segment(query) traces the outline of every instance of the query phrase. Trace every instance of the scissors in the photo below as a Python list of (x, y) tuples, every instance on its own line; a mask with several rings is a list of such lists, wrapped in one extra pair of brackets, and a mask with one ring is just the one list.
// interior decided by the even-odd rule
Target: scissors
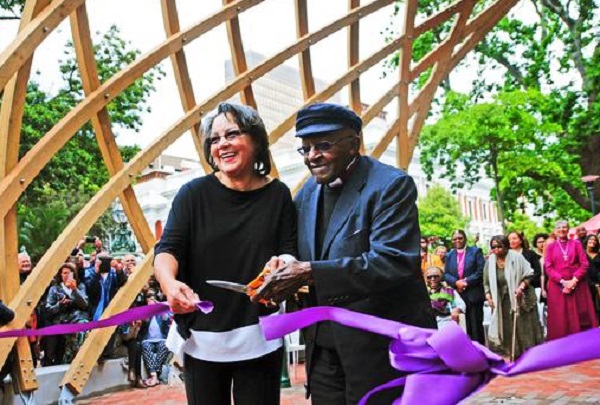
[[(262, 283), (261, 283), (256, 287), (252, 286), (252, 282), (248, 285), (228, 281), (218, 280), (206, 280), (206, 283), (211, 285), (217, 287), (245, 294), (251, 297), (256, 294), (258, 289)], [(278, 304), (272, 300), (259, 299), (259, 303), (263, 304), (269, 307), (275, 306)]]

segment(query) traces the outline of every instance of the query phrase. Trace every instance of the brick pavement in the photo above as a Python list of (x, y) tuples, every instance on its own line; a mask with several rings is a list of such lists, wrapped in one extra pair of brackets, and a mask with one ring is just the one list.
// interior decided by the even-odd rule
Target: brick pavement
[[(467, 405), (492, 404), (525, 404), (542, 405), (551, 404), (556, 405), (563, 404), (592, 403), (600, 404), (600, 359), (572, 366), (510, 378), (498, 377), (476, 395), (463, 403)], [(152, 388), (146, 389), (130, 389), (84, 400), (77, 401), (78, 404), (87, 405), (119, 404), (128, 405), (138, 405), (150, 403), (169, 405), (178, 405), (186, 403), (183, 386), (170, 386), (163, 385)], [(282, 389), (282, 405), (306, 405), (310, 402), (304, 399), (304, 371), (299, 368), (297, 380), (292, 374), (292, 388)], [(423, 404), (427, 403), (424, 397)]]

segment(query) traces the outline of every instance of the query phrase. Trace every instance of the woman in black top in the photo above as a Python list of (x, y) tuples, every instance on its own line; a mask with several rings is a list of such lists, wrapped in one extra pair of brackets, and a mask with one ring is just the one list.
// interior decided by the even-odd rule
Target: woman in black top
[[(189, 403), (228, 404), (232, 395), (237, 404), (278, 404), (281, 367), (283, 359), (282, 340), (266, 341), (258, 324), (258, 317), (277, 313), (278, 309), (252, 304), (246, 295), (208, 285), (205, 280), (216, 279), (247, 284), (259, 274), (267, 262), (272, 268), (296, 255), (296, 214), (289, 190), (283, 183), (268, 176), (271, 169), (267, 134), (263, 123), (255, 110), (245, 106), (224, 103), (219, 105), (217, 114), (204, 122), (204, 155), (215, 172), (185, 184), (175, 197), (164, 232), (155, 249), (155, 274), (176, 316), (177, 330), (185, 341), (183, 345), (186, 391)], [(207, 315), (196, 312), (194, 306), (200, 297), (215, 303), (214, 311)]]
[(600, 245), (599, 240), (597, 235), (591, 234), (584, 239), (583, 244), (589, 263), (589, 267), (586, 276), (591, 293), (593, 299), (597, 317), (600, 319), (600, 301), (599, 297), (600, 283), (600, 253), (599, 255)]
[(522, 233), (517, 231), (513, 231), (508, 234), (508, 238), (510, 246), (510, 249), (518, 253), (522, 254), (529, 263), (532, 268), (534, 272), (533, 277), (530, 284), (535, 288), (541, 288), (541, 264), (537, 255), (533, 251), (529, 249), (529, 245), (527, 241)]

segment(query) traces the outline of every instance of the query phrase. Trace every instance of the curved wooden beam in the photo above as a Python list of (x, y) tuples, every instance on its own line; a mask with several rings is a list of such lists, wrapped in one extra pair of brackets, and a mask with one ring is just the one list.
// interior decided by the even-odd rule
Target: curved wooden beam
[(246, 9), (265, 0), (239, 0), (177, 35), (173, 36), (153, 50), (143, 56), (118, 73), (80, 102), (78, 106), (65, 115), (23, 158), (7, 176), (0, 183), (0, 194), (4, 197), (0, 204), (0, 217), (4, 216), (9, 208), (49, 161), (75, 133), (80, 128), (98, 111), (104, 107), (143, 74), (171, 54), (181, 49), (184, 43), (193, 40)]
[(408, 104), (410, 79), (410, 68), (413, 55), (414, 31), (414, 20), (416, 15), (418, 4), (418, 0), (408, 0), (405, 5), (404, 10), (404, 21), (402, 34), (406, 39), (402, 45), (399, 56), (399, 72), (398, 95), (398, 122), (397, 120), (398, 132), (396, 154), (396, 160), (397, 166), (404, 170), (408, 169), (409, 144), (408, 140), (409, 132), (408, 128), (409, 114)]
[[(247, 71), (247, 65), (243, 43), (239, 23), (239, 18), (235, 17), (226, 22), (227, 33), (232, 57), (231, 59), (233, 68), (234, 75), (237, 76)], [(252, 88), (250, 83), (245, 87), (243, 88), (240, 94), (240, 97), (243, 104), (248, 105), (257, 110), (257, 105)], [(223, 0), (224, 5), (230, 4), (233, 0)]]
[[(32, 61), (32, 56), (22, 64), (16, 73), (8, 82), (4, 90), (0, 107), (0, 137), (0, 166), (0, 179), (18, 163), (19, 146), (21, 135), (22, 121), (27, 91), (27, 84), (30, 76)], [(9, 302), (14, 296), (19, 287), (20, 283), (18, 260), (18, 243), (17, 212), (16, 205), (12, 206), (5, 217), (0, 220), (0, 268), (4, 270), (0, 272), (0, 298), (5, 302)], [(36, 376), (29, 342), (28, 338), (20, 338), (15, 343), (14, 375), (20, 390), (26, 392), (36, 390), (39, 386)], [(25, 4), (18, 31), (23, 31), (28, 24), (48, 6), (50, 0), (31, 0)]]
[[(27, 153), (15, 168), (0, 184), (0, 193), (4, 198), (0, 203), (0, 216), (5, 215), (9, 205), (12, 205), (52, 157), (90, 117), (114, 98), (142, 74), (175, 51), (180, 50), (185, 38), (195, 39), (201, 34), (219, 24), (223, 18), (230, 18), (242, 9), (240, 4), (258, 3), (263, 0), (240, 0), (191, 28), (174, 36), (114, 76), (87, 97), (58, 123)], [(266, 61), (236, 78), (215, 96), (225, 96), (221, 100), (229, 98), (231, 89), (238, 91), (256, 78), (261, 77), (284, 61), (295, 55), (309, 46), (320, 41), (338, 30), (392, 2), (394, 0), (375, 0), (375, 1), (354, 11), (320, 30), (303, 38)], [(360, 73), (358, 67), (372, 65), (391, 52), (393, 47), (398, 47), (398, 39), (385, 47), (379, 52), (353, 69), (345, 78), (353, 79)], [(340, 86), (343, 81), (339, 81), (336, 85)], [(271, 143), (275, 142), (270, 138)]]
[[(195, 97), (184, 49), (177, 51), (171, 56), (171, 60), (173, 67), (173, 71), (180, 97), (183, 109), (186, 112), (193, 108), (196, 103), (196, 97)], [(161, 5), (163, 17), (163, 23), (167, 37), (175, 35), (181, 31), (179, 21), (175, 0), (161, 0)], [(202, 167), (205, 173), (210, 173), (212, 169), (206, 160), (204, 156), (200, 124), (194, 125), (191, 130), (192, 138)]]
[(49, 6), (44, 8), (36, 17), (21, 30), (13, 41), (5, 49), (0, 55), (0, 89), (4, 88), (6, 84), (10, 79), (32, 56), (35, 50), (48, 35), (53, 30), (75, 9), (85, 2), (85, 0), (55, 0)]
[[(302, 86), (303, 94), (305, 100), (311, 97), (315, 92), (315, 88), (311, 59), (310, 48), (307, 48), (299, 54), (299, 62)], [(296, 16), (296, 31), (297, 39), (306, 36), (309, 32), (308, 27), (307, 4), (307, 0), (294, 0)]]
[[(100, 84), (89, 26), (88, 18), (85, 4), (74, 11), (70, 17), (74, 45), (84, 93), (88, 95), (98, 88)], [(104, 106), (91, 119), (101, 154), (106, 165), (108, 172), (111, 176), (123, 167), (123, 160), (112, 131), (108, 110)], [(155, 245), (155, 239), (145, 218), (141, 207), (131, 186), (124, 189), (119, 199), (133, 231), (144, 251)]]
[[(348, 68), (351, 68), (358, 63), (360, 58), (359, 51), (359, 20), (348, 27)], [(360, 93), (360, 76), (350, 83), (349, 92), (350, 107), (358, 116), (362, 115), (362, 107)], [(348, 0), (348, 4), (349, 12), (360, 6), (360, 0)]]

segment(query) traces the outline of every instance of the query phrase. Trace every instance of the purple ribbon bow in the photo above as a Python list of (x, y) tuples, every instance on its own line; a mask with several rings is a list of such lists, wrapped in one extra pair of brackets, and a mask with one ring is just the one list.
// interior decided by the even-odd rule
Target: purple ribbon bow
[(568, 365), (600, 357), (600, 347), (597, 343), (600, 338), (600, 329), (597, 328), (552, 341), (529, 349), (515, 362), (510, 364), (484, 346), (471, 340), (456, 323), (450, 323), (440, 330), (420, 328), (336, 307), (316, 307), (288, 314), (260, 318), (260, 323), (267, 340), (279, 338), (293, 331), (321, 321), (329, 320), (350, 327), (390, 337), (392, 339), (389, 348), (391, 365), (398, 370), (409, 374), (404, 377), (390, 381), (373, 389), (361, 399), (360, 404), (366, 404), (371, 395), (382, 390), (403, 386), (403, 393), (393, 404), (419, 404), (423, 402), (423, 391), (428, 393), (427, 403), (434, 405), (455, 404), (476, 392), (498, 375), (511, 376)]
[[(17, 329), (1, 331), (0, 338), (59, 335), (76, 333), (99, 328), (109, 327), (144, 319), (171, 312), (167, 302), (160, 302), (154, 304), (132, 308), (104, 319), (84, 323), (66, 324), (58, 324), (38, 329)], [(206, 314), (212, 312), (214, 306), (212, 302), (208, 301), (199, 301), (196, 305), (196, 309)]]

